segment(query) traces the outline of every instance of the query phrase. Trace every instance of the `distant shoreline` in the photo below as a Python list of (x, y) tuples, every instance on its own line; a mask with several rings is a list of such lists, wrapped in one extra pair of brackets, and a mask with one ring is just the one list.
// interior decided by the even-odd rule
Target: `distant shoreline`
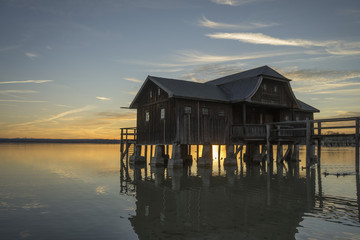
[(83, 143), (102, 144), (119, 144), (121, 140), (111, 139), (46, 139), (28, 138), (0, 138), (0, 143)]

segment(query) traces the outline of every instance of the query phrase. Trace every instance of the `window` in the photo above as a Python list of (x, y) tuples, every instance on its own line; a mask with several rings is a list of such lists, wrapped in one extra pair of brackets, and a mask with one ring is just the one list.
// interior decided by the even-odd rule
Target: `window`
[(145, 121), (148, 122), (149, 122), (149, 112), (147, 112), (149, 111), (145, 112)]
[(289, 116), (287, 115), (285, 115), (285, 121), (289, 121)]
[(184, 109), (184, 113), (187, 114), (191, 114), (191, 107), (185, 107)]
[(202, 115), (208, 115), (209, 113), (209, 109), (207, 108), (202, 108)]
[(163, 107), (161, 110), (161, 118), (162, 120), (165, 119), (165, 110)]
[(152, 98), (152, 91), (150, 91), (150, 98)]
[(278, 91), (278, 87), (276, 86), (274, 86), (274, 92), (277, 93)]
[(158, 96), (162, 95), (161, 94), (161, 91), (159, 87), (158, 89)]
[(222, 117), (226, 115), (225, 114), (223, 110), (222, 110), (218, 112), (218, 116)]
[(263, 86), (263, 90), (265, 90), (266, 92), (267, 88), (267, 86), (264, 82)]

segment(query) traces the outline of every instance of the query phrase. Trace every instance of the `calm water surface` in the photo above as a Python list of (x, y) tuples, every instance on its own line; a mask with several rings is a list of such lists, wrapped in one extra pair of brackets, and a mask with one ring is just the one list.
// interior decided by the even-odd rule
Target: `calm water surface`
[[(207, 239), (360, 239), (359, 205), (360, 183), (359, 176), (354, 174), (354, 148), (323, 148), (321, 163), (321, 168), (302, 169), (304, 160), (297, 166), (291, 165), (247, 168), (239, 161), (237, 167), (225, 167), (215, 159), (212, 168), (197, 168), (196, 163), (187, 169), (167, 170), (163, 168), (151, 168), (147, 165), (132, 167), (120, 162), (119, 145), (73, 144), (0, 144), (0, 239)], [(299, 158), (304, 159), (303, 151)]]

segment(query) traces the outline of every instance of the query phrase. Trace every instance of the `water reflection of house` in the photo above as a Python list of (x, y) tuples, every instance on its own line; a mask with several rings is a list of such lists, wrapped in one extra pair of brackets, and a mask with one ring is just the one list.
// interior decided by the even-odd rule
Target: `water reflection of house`
[[(315, 206), (315, 177), (310, 175), (307, 179), (290, 176), (260, 174), (260, 170), (252, 169), (243, 175), (236, 173), (235, 168), (227, 168), (227, 176), (211, 176), (211, 169), (203, 168), (200, 173), (201, 177), (188, 176), (186, 170), (182, 169), (171, 170), (169, 177), (160, 181), (140, 180), (136, 181), (136, 215), (131, 217), (130, 221), (139, 239), (260, 239), (293, 239), (305, 213)], [(164, 178), (164, 173), (154, 176)], [(203, 177), (207, 174), (209, 178)]]

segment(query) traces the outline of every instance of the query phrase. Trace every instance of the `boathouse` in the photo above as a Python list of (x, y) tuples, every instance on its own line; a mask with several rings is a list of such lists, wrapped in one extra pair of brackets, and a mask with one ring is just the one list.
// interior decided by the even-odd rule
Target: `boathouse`
[(295, 121), (313, 119), (313, 114), (319, 110), (301, 101), (295, 97), (290, 84), (290, 80), (273, 69), (267, 66), (260, 67), (223, 77), (203, 83), (158, 77), (148, 76), (130, 105), (129, 109), (137, 109), (137, 135), (136, 144), (141, 145), (156, 145), (160, 147), (155, 153), (163, 156), (163, 145), (173, 145), (173, 157), (181, 166), (185, 151), (182, 146), (197, 145), (203, 145), (203, 157), (206, 151), (211, 151), (211, 144), (232, 146), (241, 143), (256, 141), (257, 136), (266, 134), (265, 124), (272, 122)]

